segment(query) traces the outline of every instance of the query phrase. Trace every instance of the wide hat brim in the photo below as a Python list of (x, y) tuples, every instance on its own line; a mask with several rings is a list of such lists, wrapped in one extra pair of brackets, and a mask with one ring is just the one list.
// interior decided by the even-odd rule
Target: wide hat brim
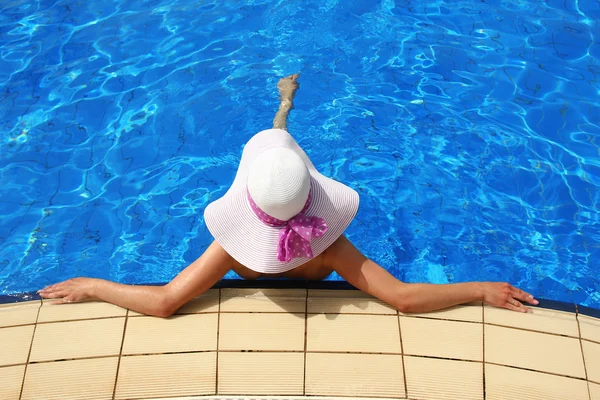
[(359, 202), (358, 193), (345, 185), (319, 173), (305, 153), (287, 131), (279, 129), (269, 129), (258, 133), (248, 141), (244, 148), (236, 176), (230, 188), (224, 196), (208, 205), (204, 213), (205, 222), (211, 234), (227, 253), (244, 266), (257, 272), (271, 274), (286, 272), (310, 260), (306, 258), (295, 258), (288, 262), (282, 262), (277, 259), (277, 253), (280, 228), (265, 225), (253, 212), (248, 201), (246, 191), (249, 167), (262, 152), (269, 149), (283, 147), (291, 150), (298, 154), (305, 163), (311, 177), (312, 191), (312, 201), (305, 214), (322, 218), (328, 223), (328, 230), (322, 237), (312, 239), (311, 246), (314, 257), (318, 256), (342, 235), (357, 213)]

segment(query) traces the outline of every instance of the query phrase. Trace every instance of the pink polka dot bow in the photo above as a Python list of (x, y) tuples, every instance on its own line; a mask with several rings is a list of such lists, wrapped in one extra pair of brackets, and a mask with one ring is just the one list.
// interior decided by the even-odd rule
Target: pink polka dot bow
[(296, 216), (286, 222), (270, 216), (260, 209), (253, 200), (249, 192), (246, 193), (251, 207), (256, 216), (265, 224), (274, 227), (280, 227), (277, 257), (280, 262), (289, 262), (294, 258), (298, 258), (302, 257), (311, 259), (313, 256), (311, 245), (312, 238), (317, 238), (321, 237), (326, 233), (328, 226), (324, 219), (317, 217), (309, 217), (304, 214), (310, 205), (312, 197), (310, 191), (304, 208)]

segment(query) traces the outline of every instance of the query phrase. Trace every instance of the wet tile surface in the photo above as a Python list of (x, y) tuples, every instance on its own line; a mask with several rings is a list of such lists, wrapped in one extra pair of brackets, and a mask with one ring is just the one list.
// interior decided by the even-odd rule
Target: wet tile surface
[(486, 399), (491, 400), (521, 400), (525, 399), (538, 400), (588, 400), (588, 393), (586, 381), (536, 372), (526, 371), (508, 367), (485, 364), (486, 386)]
[(223, 352), (219, 354), (218, 365), (219, 376), (218, 385), (218, 395), (302, 395), (304, 378), (304, 353), (269, 353)]
[(483, 361), (483, 324), (474, 323), (438, 320), (420, 318), (404, 317), (400, 316), (400, 322), (403, 348), (406, 355), (413, 355), (448, 358), (477, 361)]
[(419, 357), (405, 356), (404, 361), (406, 376), (408, 397), (417, 399), (430, 400), (446, 399), (467, 400), (483, 400), (483, 364), (474, 362), (458, 361), (427, 358)]
[[(217, 313), (219, 310), (219, 290), (212, 289), (187, 302), (175, 312), (175, 315), (203, 313)], [(129, 310), (128, 316), (144, 316), (144, 314)]]
[(128, 313), (126, 309), (104, 302), (88, 302), (54, 305), (50, 303), (54, 300), (44, 299), (39, 314), (38, 322), (70, 321), (77, 320), (112, 317), (124, 317)]
[(393, 308), (385, 303), (363, 292), (355, 290), (309, 290), (307, 303), (308, 305), (308, 313), (339, 313), (362, 314), (381, 314), (396, 315), (397, 311)]
[(405, 393), (402, 364), (402, 357), (398, 355), (335, 354), (310, 353), (306, 355), (306, 395), (365, 397), (377, 397), (400, 398), (405, 397)]
[(221, 312), (263, 312), (304, 313), (306, 308), (306, 289), (222, 289)]
[(585, 378), (585, 374), (580, 344), (578, 339), (538, 333), (509, 328), (485, 325), (485, 344), (486, 362), (501, 364), (580, 378)]
[(425, 313), (420, 313), (406, 314), (400, 313), (401, 316), (408, 316), (428, 318), (472, 322), (483, 322), (483, 311), (481, 302), (473, 302), (465, 305), (460, 305), (433, 312)]
[(193, 299), (189, 302), (184, 305), (178, 310), (177, 309), (176, 314), (206, 313), (219, 312), (219, 290), (212, 289)]
[(575, 337), (579, 337), (579, 333), (576, 316), (572, 313), (544, 309), (533, 307), (531, 313), (520, 313), (486, 305), (484, 308), (485, 324), (494, 324), (518, 328), (522, 329), (539, 331)]

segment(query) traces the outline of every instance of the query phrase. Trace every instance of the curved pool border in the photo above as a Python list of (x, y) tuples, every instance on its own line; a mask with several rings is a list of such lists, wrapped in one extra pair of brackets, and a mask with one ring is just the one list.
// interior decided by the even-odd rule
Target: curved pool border
[[(215, 285), (210, 289), (220, 289), (224, 288), (239, 289), (292, 289), (335, 290), (359, 290), (344, 281), (308, 281), (283, 279), (279, 280), (261, 279), (256, 280), (224, 279)], [(574, 303), (542, 298), (536, 298), (540, 303), (537, 307), (554, 310), (577, 313), (593, 317), (600, 318), (600, 308), (589, 307)], [(42, 300), (40, 296), (35, 292), (22, 292), (18, 293), (5, 295), (0, 295), (0, 304), (16, 303), (25, 301)], [(166, 281), (162, 283), (142, 283), (138, 285), (147, 285), (158, 286), (165, 285)]]

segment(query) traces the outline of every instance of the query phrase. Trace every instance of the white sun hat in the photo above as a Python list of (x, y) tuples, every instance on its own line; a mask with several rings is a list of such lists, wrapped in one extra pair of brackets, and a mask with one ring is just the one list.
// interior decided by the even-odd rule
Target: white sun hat
[(215, 239), (229, 255), (246, 267), (261, 273), (280, 273), (288, 271), (319, 255), (341, 236), (357, 213), (359, 202), (358, 192), (319, 173), (305, 153), (287, 131), (279, 129), (269, 129), (258, 133), (248, 141), (244, 148), (236, 176), (230, 188), (224, 196), (208, 205), (204, 214), (206, 225)]

